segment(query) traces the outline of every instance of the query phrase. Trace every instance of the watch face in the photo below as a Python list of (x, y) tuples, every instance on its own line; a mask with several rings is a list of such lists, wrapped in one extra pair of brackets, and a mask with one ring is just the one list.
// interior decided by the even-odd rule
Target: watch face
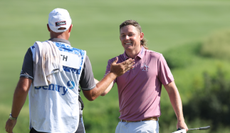
[(11, 113), (9, 116), (10, 121), (11, 120), (17, 120), (17, 116), (16, 118), (12, 117)]

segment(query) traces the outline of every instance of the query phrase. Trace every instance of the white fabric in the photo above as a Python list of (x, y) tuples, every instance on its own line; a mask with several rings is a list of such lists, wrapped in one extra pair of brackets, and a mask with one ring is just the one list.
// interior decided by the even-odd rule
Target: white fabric
[[(71, 18), (68, 11), (65, 9), (59, 8), (55, 8), (57, 9), (52, 10), (49, 15), (48, 22), (49, 26), (51, 30), (57, 33), (66, 31), (67, 30), (68, 30), (72, 22)], [(58, 28), (66, 28), (62, 30), (61, 30)]]
[(174, 132), (171, 133), (186, 133), (186, 129), (182, 129)]
[[(79, 122), (79, 103), (78, 99), (79, 95), (79, 82), (81, 74), (83, 68), (86, 55), (86, 52), (83, 50), (76, 49), (67, 44), (54, 42), (55, 44), (62, 53), (66, 56), (70, 56), (73, 54), (81, 57), (76, 59), (77, 64), (82, 64), (79, 66), (74, 66), (74, 68), (67, 66), (63, 66), (63, 71), (59, 71), (50, 75), (51, 82), (46, 86), (35, 86), (33, 82), (29, 91), (29, 98), (30, 120), (30, 128), (34, 128), (37, 132), (58, 133), (73, 133), (77, 130)], [(31, 46), (32, 54), (35, 55), (38, 47)], [(66, 62), (72, 58), (67, 58)], [(74, 69), (78, 67), (80, 69)], [(62, 57), (64, 56), (59, 55)], [(36, 76), (36, 74), (33, 75)], [(46, 47), (41, 47), (44, 48)]]
[(119, 122), (116, 128), (116, 132), (114, 133), (159, 133), (159, 125), (158, 121), (152, 120), (148, 120), (150, 121), (133, 122)]
[(48, 86), (49, 83), (53, 82), (52, 76), (49, 76), (52, 74), (63, 70), (62, 63), (61, 59), (60, 52), (56, 46), (52, 41), (46, 41), (42, 42), (36, 41), (34, 44), (35, 50), (35, 54), (33, 54), (33, 58), (34, 62), (33, 66), (34, 76), (34, 86)]

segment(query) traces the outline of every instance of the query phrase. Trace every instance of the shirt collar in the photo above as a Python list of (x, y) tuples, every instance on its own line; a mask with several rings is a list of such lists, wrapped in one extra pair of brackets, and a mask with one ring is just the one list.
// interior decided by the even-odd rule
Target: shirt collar
[(65, 43), (70, 45), (70, 42), (67, 40), (59, 38), (51, 38), (48, 40), (56, 42), (60, 42)]
[[(141, 45), (141, 50), (135, 58), (139, 57), (140, 59), (144, 57), (145, 48), (142, 46)], [(129, 57), (126, 55), (125, 50), (123, 54), (125, 60), (127, 60)]]

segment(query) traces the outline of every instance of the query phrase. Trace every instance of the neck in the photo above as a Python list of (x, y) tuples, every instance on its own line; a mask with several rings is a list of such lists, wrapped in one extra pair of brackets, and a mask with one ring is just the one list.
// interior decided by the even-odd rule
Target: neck
[(141, 48), (137, 50), (125, 50), (126, 55), (130, 58), (134, 59), (139, 53), (141, 50)]
[(61, 33), (56, 33), (51, 31), (50, 33), (50, 37), (53, 38), (58, 38), (68, 40), (70, 36), (70, 33), (66, 31)]

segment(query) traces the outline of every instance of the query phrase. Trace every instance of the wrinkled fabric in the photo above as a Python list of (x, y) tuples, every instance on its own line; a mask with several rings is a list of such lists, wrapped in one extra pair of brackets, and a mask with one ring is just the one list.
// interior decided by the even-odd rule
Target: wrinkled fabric
[(34, 44), (35, 49), (35, 53), (33, 56), (34, 63), (33, 67), (34, 75), (34, 86), (48, 86), (49, 84), (49, 83), (53, 82), (52, 76), (49, 76), (54, 73), (63, 71), (62, 62), (60, 54), (60, 52), (57, 47), (54, 43), (50, 41), (46, 41), (42, 42), (36, 41)]

